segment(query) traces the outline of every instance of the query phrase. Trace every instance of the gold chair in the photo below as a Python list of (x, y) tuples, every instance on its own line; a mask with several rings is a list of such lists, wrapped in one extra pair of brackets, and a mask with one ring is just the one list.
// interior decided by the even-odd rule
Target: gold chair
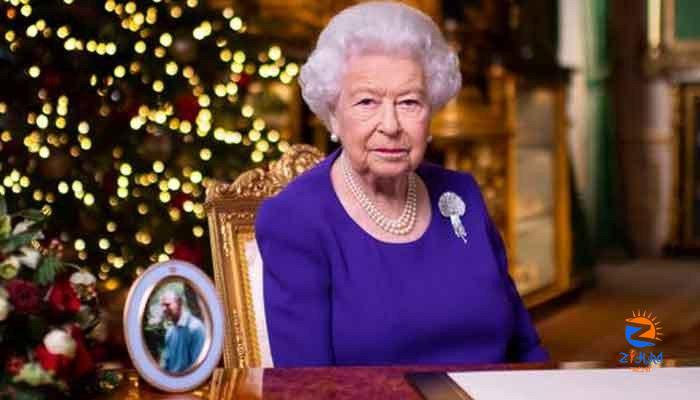
[(215, 182), (207, 187), (205, 207), (208, 217), (215, 285), (221, 296), (226, 314), (225, 339), (223, 355), (225, 368), (272, 367), (272, 363), (266, 325), (262, 291), (263, 265), (255, 240), (254, 223), (257, 210), (262, 200), (279, 192), (294, 178), (319, 163), (325, 156), (317, 149), (308, 145), (293, 145), (279, 160), (270, 162), (267, 168), (256, 168), (243, 173), (232, 183)]

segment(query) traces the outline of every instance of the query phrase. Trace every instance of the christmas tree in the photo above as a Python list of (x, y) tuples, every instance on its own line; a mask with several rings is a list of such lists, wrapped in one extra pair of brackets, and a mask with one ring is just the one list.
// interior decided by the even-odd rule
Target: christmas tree
[(92, 267), (108, 289), (130, 281), (152, 263), (173, 258), (185, 259), (208, 269), (209, 249), (203, 200), (209, 179), (230, 180), (243, 170), (278, 155), (287, 148), (288, 133), (262, 116), (284, 113), (285, 103), (260, 86), (268, 84), (289, 85), (298, 73), (298, 65), (285, 57), (279, 47), (248, 33), (246, 24), (233, 8), (215, 8), (203, 0), (157, 0), (145, 1), (3, 0), (0, 19), (0, 191), (12, 209), (41, 208), (52, 214), (45, 232), (47, 240), (58, 239), (65, 244), (65, 253)]

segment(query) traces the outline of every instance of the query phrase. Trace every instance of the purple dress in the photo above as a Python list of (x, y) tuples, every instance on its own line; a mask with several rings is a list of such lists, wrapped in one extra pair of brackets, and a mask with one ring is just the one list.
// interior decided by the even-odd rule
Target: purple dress
[[(414, 242), (399, 244), (378, 241), (353, 221), (342, 206), (332, 186), (330, 175), (331, 165), (338, 155), (336, 151), (311, 170), (298, 177), (277, 195), (264, 201), (257, 214), (256, 236), (264, 265), (264, 300), (272, 357), (275, 367), (337, 365), (433, 364), (495, 363), (548, 360), (548, 356), (508, 273), (503, 243), (488, 214), (478, 186), (470, 174), (452, 171), (424, 162), (416, 171), (426, 184), (432, 207), (432, 217), (427, 231)], [(457, 237), (448, 218), (442, 216), (437, 206), (440, 195), (447, 191), (456, 192), (467, 203), (467, 211), (461, 219), (469, 235), (467, 244)]]

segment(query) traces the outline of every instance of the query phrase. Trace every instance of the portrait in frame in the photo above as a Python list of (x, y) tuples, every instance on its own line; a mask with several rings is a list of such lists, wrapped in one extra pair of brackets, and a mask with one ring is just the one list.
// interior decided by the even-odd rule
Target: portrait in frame
[(671, 73), (671, 75), (680, 77), (686, 75), (692, 78), (694, 69), (700, 59), (700, 25), (697, 24), (697, 20), (700, 16), (700, 3), (694, 0), (647, 0), (646, 30), (647, 42), (647, 71), (653, 75), (659, 73)]
[(134, 282), (129, 292), (124, 309), (124, 334), (129, 355), (140, 376), (153, 387), (170, 392), (180, 392), (194, 389), (209, 378), (218, 364), (222, 354), (224, 335), (224, 318), (223, 307), (213, 283), (207, 275), (197, 267), (184, 261), (170, 260), (152, 265)]

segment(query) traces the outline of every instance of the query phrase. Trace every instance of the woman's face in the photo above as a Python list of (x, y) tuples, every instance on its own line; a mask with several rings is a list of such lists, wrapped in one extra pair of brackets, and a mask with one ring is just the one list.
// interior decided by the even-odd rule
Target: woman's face
[(415, 170), (423, 158), (426, 147), (430, 117), (430, 108), (428, 103), (423, 70), (420, 64), (409, 58), (381, 55), (366, 55), (350, 57), (342, 78), (340, 95), (330, 119), (333, 132), (339, 137), (353, 167), (358, 173), (375, 178), (394, 178)]

